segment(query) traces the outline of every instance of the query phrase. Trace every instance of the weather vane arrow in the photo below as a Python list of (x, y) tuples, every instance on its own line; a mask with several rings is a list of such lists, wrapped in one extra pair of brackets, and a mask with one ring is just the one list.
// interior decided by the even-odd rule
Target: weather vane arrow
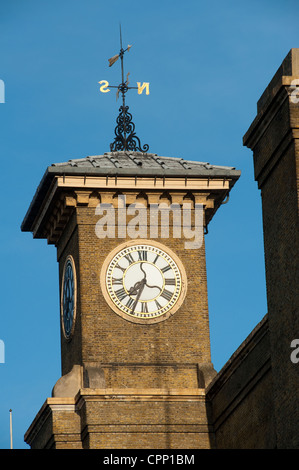
[(116, 120), (117, 124), (115, 131), (115, 137), (114, 142), (110, 144), (110, 151), (118, 151), (125, 150), (147, 152), (150, 147), (146, 144), (141, 147), (140, 139), (135, 135), (135, 125), (132, 121), (132, 115), (128, 112), (129, 108), (125, 102), (125, 95), (129, 89), (137, 89), (139, 94), (141, 94), (145, 88), (147, 96), (149, 93), (149, 82), (137, 82), (137, 87), (129, 87), (129, 72), (124, 81), (124, 67), (123, 60), (125, 52), (129, 51), (132, 45), (128, 45), (126, 49), (123, 49), (122, 44), (122, 40), (121, 25), (120, 28), (120, 52), (109, 59), (108, 60), (110, 68), (120, 57), (121, 61), (121, 74), (122, 82), (117, 86), (109, 85), (108, 80), (102, 80), (98, 82), (101, 85), (100, 90), (102, 93), (106, 93), (110, 91), (109, 87), (117, 89), (116, 98), (118, 99), (120, 92), (122, 95), (122, 105), (119, 109), (119, 114)]

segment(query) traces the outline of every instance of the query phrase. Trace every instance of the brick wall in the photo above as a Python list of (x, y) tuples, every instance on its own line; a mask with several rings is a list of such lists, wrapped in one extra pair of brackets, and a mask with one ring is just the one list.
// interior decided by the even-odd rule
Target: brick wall
[(299, 436), (297, 430), (299, 419), (298, 401), (299, 397), (299, 364), (293, 364), (290, 359), (291, 350), (290, 346), (293, 339), (298, 338), (299, 332), (299, 315), (298, 238), (299, 230), (298, 217), (299, 135), (299, 104), (292, 100), (293, 89), (289, 87), (293, 79), (299, 76), (299, 49), (292, 49), (287, 56), (259, 102), (258, 114), (244, 137), (244, 144), (253, 150), (255, 176), (261, 190), (262, 202), (267, 290), (270, 342), (273, 379), (273, 410), (275, 421), (278, 448), (299, 448)]
[[(157, 324), (143, 325), (132, 323), (116, 315), (104, 300), (100, 285), (100, 274), (103, 263), (110, 252), (125, 239), (99, 239), (95, 233), (95, 225), (99, 218), (95, 213), (94, 207), (77, 207), (76, 212), (76, 227), (68, 230), (69, 240), (65, 235), (59, 247), (60, 280), (66, 256), (71, 253), (74, 258), (78, 277), (78, 307), (74, 337), (71, 341), (66, 341), (62, 334), (62, 346), (63, 374), (69, 372), (73, 364), (97, 364), (104, 369), (107, 386), (140, 387), (182, 386), (187, 387), (199, 383), (198, 364), (210, 364), (210, 347), (205, 252), (204, 243), (201, 249), (186, 250), (184, 246), (185, 239), (157, 239), (176, 253), (184, 265), (188, 280), (187, 295), (181, 308), (170, 318)], [(144, 369), (134, 369), (134, 365), (143, 365)], [(146, 372), (147, 365), (152, 367)]]
[(214, 427), (216, 447), (220, 449), (272, 449), (276, 447), (276, 435), (273, 409), (274, 405), (273, 400), (272, 372), (271, 366), (268, 321), (267, 315), (251, 333), (232, 356), (208, 387), (207, 392), (207, 398), (211, 403), (213, 416), (211, 421)]

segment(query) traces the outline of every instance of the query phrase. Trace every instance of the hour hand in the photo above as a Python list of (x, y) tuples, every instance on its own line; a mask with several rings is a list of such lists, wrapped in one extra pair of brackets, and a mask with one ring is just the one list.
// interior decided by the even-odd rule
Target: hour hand
[(129, 295), (136, 295), (141, 288), (142, 288), (142, 291), (145, 284), (145, 279), (142, 279), (142, 280), (135, 283), (134, 286), (131, 287), (129, 291), (128, 290)]
[[(138, 293), (135, 300), (133, 305), (132, 308), (132, 313), (133, 313), (135, 309), (141, 295), (145, 285), (144, 278), (143, 280), (139, 282), (139, 286)], [(134, 294), (131, 293), (131, 295), (135, 295), (136, 292), (132, 293)], [(130, 290), (129, 293), (130, 295)]]

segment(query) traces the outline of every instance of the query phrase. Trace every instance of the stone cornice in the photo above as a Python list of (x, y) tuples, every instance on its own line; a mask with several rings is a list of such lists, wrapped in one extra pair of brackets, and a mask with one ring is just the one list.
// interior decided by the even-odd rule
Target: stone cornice
[(171, 204), (182, 204), (188, 201), (194, 208), (194, 204), (202, 204), (205, 210), (205, 225), (207, 226), (217, 209), (227, 197), (236, 180), (226, 178), (158, 178), (154, 177), (150, 178), (108, 177), (90, 177), (74, 175), (65, 176), (55, 176), (43, 200), (36, 204), (22, 229), (32, 231), (34, 238), (46, 238), (49, 244), (57, 244), (60, 237), (74, 210), (83, 206), (95, 209), (99, 203), (111, 203), (117, 209), (118, 194), (126, 195), (127, 205), (142, 202), (147, 208), (151, 204), (158, 204), (166, 199)]

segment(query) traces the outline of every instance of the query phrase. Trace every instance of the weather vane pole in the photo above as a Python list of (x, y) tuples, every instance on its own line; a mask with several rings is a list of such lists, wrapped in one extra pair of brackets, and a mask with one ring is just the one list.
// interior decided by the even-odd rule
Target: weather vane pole
[(119, 92), (122, 94), (122, 105), (119, 109), (119, 114), (116, 120), (117, 124), (115, 131), (115, 137), (114, 142), (110, 144), (110, 151), (136, 151), (147, 152), (150, 147), (146, 144), (141, 146), (140, 140), (135, 133), (135, 125), (132, 121), (132, 114), (128, 112), (129, 108), (126, 104), (125, 99), (125, 95), (129, 89), (138, 89), (138, 94), (142, 94), (144, 88), (149, 95), (149, 83), (145, 82), (141, 83), (137, 81), (137, 87), (129, 87), (128, 73), (125, 82), (124, 79), (124, 66), (123, 61), (125, 52), (130, 50), (132, 46), (128, 45), (126, 49), (123, 49), (122, 42), (121, 24), (120, 26), (120, 53), (108, 59), (110, 68), (120, 57), (121, 61), (121, 74), (122, 82), (117, 86), (112, 86), (105, 80), (100, 81), (99, 84), (101, 84), (100, 91), (105, 93), (110, 91), (108, 87), (113, 88), (117, 88), (117, 92), (116, 95), (118, 100)]

